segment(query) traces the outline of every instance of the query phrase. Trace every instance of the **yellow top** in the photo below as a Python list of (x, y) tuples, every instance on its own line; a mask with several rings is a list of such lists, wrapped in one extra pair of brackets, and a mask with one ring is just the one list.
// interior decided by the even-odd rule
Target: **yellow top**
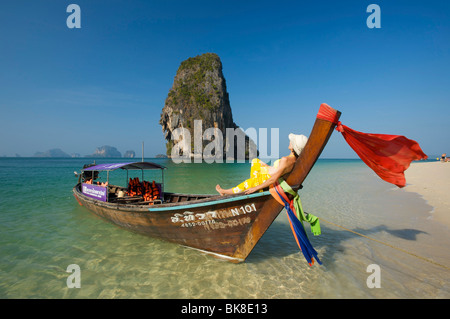
[[(267, 173), (269, 173), (269, 174), (274, 172), (278, 167), (281, 159), (279, 159), (275, 161), (271, 170), (271, 168), (268, 169)], [(295, 156), (292, 154), (288, 155), (291, 156)]]
[(273, 165), (274, 168), (277, 168), (279, 165), (279, 163), (281, 159), (279, 159), (275, 161)]
[[(275, 161), (273, 165), (274, 168), (277, 168), (279, 165), (279, 163), (281, 159), (279, 159)], [(289, 156), (294, 156), (294, 154), (290, 154)]]

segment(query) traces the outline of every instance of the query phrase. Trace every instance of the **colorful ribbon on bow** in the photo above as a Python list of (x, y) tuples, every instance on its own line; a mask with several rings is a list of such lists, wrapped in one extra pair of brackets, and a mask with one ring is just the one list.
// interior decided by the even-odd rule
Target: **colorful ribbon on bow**
[[(283, 205), (285, 206), (292, 231), (297, 243), (305, 258), (311, 267), (314, 263), (314, 258), (319, 264), (323, 264), (318, 257), (317, 251), (313, 247), (307, 236), (306, 232), (303, 225), (303, 221), (308, 221), (311, 225), (311, 230), (315, 236), (321, 234), (319, 219), (315, 216), (311, 214), (307, 214), (303, 211), (299, 195), (294, 191), (292, 189), (284, 180), (281, 179), (275, 183), (273, 188), (271, 188), (271, 192), (275, 199)], [(286, 194), (287, 192), (295, 197), (291, 200), (289, 200)]]

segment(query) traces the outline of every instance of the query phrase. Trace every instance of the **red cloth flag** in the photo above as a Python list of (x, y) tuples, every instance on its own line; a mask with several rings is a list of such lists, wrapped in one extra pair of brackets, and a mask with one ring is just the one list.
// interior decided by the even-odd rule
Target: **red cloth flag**
[(418, 143), (403, 136), (398, 135), (376, 134), (358, 132), (338, 122), (336, 129), (341, 132), (344, 138), (350, 146), (369, 167), (382, 179), (399, 187), (404, 187), (406, 183), (404, 172), (410, 165), (413, 160), (427, 159), (427, 155), (423, 152)]
[(356, 131), (342, 124), (338, 120), (340, 113), (329, 106), (324, 102), (320, 107), (317, 118), (329, 121), (336, 124), (336, 130), (340, 131), (347, 142), (350, 146), (369, 167), (382, 179), (399, 187), (403, 187), (407, 184), (403, 173), (410, 165), (413, 160), (419, 160), (428, 158), (421, 149), (418, 143), (403, 136), (398, 135), (376, 134), (365, 133)]

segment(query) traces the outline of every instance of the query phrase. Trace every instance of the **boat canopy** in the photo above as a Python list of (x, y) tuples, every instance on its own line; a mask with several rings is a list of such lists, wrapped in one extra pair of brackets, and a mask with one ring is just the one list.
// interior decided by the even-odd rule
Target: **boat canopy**
[(106, 163), (88, 167), (83, 169), (83, 171), (111, 171), (119, 169), (128, 170), (143, 170), (160, 169), (162, 170), (167, 168), (163, 166), (155, 163), (149, 162), (129, 162), (127, 163)]

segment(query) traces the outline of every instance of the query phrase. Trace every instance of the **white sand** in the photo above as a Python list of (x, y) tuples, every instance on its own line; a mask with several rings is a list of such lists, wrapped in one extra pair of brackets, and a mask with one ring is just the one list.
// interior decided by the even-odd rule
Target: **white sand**
[(419, 193), (434, 209), (432, 213), (432, 219), (443, 224), (450, 228), (450, 162), (437, 162), (413, 162), (409, 168), (405, 171), (405, 175), (407, 184), (404, 189), (407, 191)]

